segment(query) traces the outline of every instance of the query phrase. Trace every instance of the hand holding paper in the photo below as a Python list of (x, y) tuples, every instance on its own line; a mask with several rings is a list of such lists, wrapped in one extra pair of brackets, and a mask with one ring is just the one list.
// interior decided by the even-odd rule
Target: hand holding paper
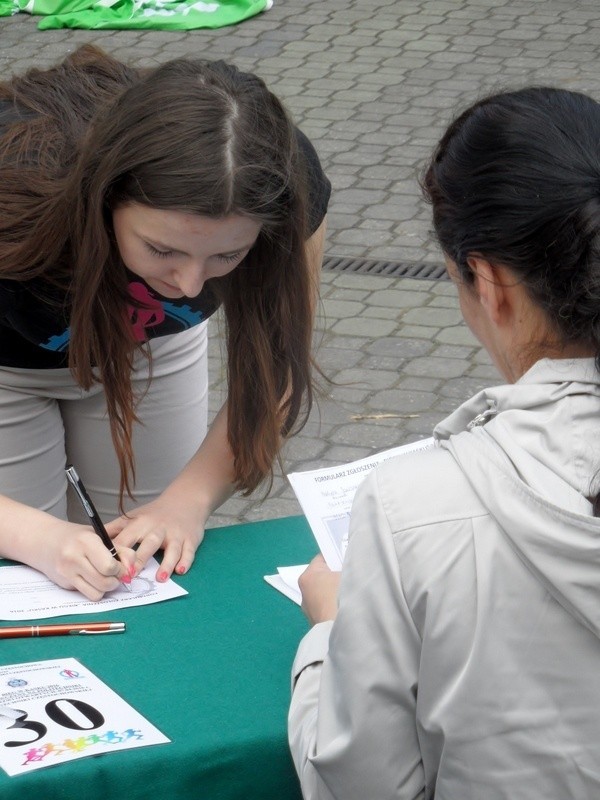
[[(288, 474), (288, 478), (315, 537), (327, 566), (334, 572), (340, 571), (347, 546), (351, 507), (356, 490), (364, 478), (376, 465), (396, 456), (434, 446), (433, 437), (380, 452), (370, 457), (343, 465)], [(298, 604), (302, 603), (302, 596), (296, 580), (306, 567), (278, 567), (278, 575), (265, 576), (265, 580)]]
[(318, 554), (311, 562), (299, 578), (299, 582), (302, 598), (302, 609), (312, 625), (335, 619), (337, 612), (337, 598), (341, 574), (339, 571), (333, 571), (329, 569), (322, 555)]

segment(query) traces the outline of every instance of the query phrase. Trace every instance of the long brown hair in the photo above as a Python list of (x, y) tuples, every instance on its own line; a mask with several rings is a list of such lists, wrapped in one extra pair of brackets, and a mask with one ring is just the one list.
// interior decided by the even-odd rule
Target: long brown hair
[(312, 405), (311, 368), (311, 284), (303, 246), (307, 238), (306, 189), (294, 128), (283, 106), (260, 79), (223, 62), (179, 59), (143, 72), (132, 69), (87, 44), (50, 71), (35, 70), (0, 86), (0, 99), (13, 99), (23, 118), (11, 127), (0, 143), (0, 159), (15, 166), (1, 168), (0, 192), (0, 276), (20, 280), (38, 279), (67, 289), (72, 316), (68, 366), (83, 389), (100, 380), (105, 390), (113, 439), (121, 469), (121, 493), (131, 493), (136, 470), (131, 435), (136, 416), (130, 376), (136, 348), (125, 310), (132, 300), (127, 291), (126, 273), (112, 233), (112, 210), (130, 202), (219, 218), (232, 213), (250, 216), (263, 224), (254, 248), (231, 274), (205, 284), (224, 305), (227, 328), (229, 401), (228, 436), (234, 456), (234, 481), (249, 494), (266, 476), (272, 477), (272, 466), (283, 438), (303, 425)]

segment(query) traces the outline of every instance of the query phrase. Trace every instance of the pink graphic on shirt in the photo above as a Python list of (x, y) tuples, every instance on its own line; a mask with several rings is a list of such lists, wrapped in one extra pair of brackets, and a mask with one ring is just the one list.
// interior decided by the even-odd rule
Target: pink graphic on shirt
[(132, 325), (134, 336), (137, 341), (146, 341), (147, 338), (145, 329), (159, 324), (163, 322), (165, 318), (165, 312), (161, 302), (151, 295), (147, 288), (144, 284), (137, 282), (131, 282), (129, 285), (129, 292), (134, 299), (145, 306), (141, 308), (132, 306), (128, 306), (128, 314)]

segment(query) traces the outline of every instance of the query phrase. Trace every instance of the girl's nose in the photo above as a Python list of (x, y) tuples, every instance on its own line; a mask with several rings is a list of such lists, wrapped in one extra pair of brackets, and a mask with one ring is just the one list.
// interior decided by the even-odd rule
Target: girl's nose
[(205, 281), (203, 265), (194, 264), (187, 267), (179, 272), (176, 279), (176, 284), (185, 296), (192, 298), (199, 295), (203, 287)]

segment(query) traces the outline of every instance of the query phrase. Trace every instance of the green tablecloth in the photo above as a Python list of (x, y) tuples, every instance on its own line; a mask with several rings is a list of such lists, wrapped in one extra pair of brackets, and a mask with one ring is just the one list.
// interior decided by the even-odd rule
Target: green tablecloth
[[(172, 743), (85, 758), (10, 778), (0, 771), (0, 799), (11, 800), (38, 797), (42, 800), (178, 800), (183, 797), (198, 800), (260, 799), (299, 800), (301, 792), (287, 748), (286, 721), (290, 690), (290, 670), (297, 643), (308, 627), (299, 607), (264, 582), (263, 575), (275, 572), (277, 566), (307, 562), (318, 550), (304, 517), (293, 517), (208, 531), (191, 573), (176, 580), (189, 592), (187, 596), (156, 604), (123, 610), (100, 617), (127, 623), (127, 633), (109, 636), (3, 640), (0, 644), (0, 663), (7, 664), (65, 657), (76, 657), (171, 739)], [(100, 619), (96, 614), (69, 618), (78, 621)]]

